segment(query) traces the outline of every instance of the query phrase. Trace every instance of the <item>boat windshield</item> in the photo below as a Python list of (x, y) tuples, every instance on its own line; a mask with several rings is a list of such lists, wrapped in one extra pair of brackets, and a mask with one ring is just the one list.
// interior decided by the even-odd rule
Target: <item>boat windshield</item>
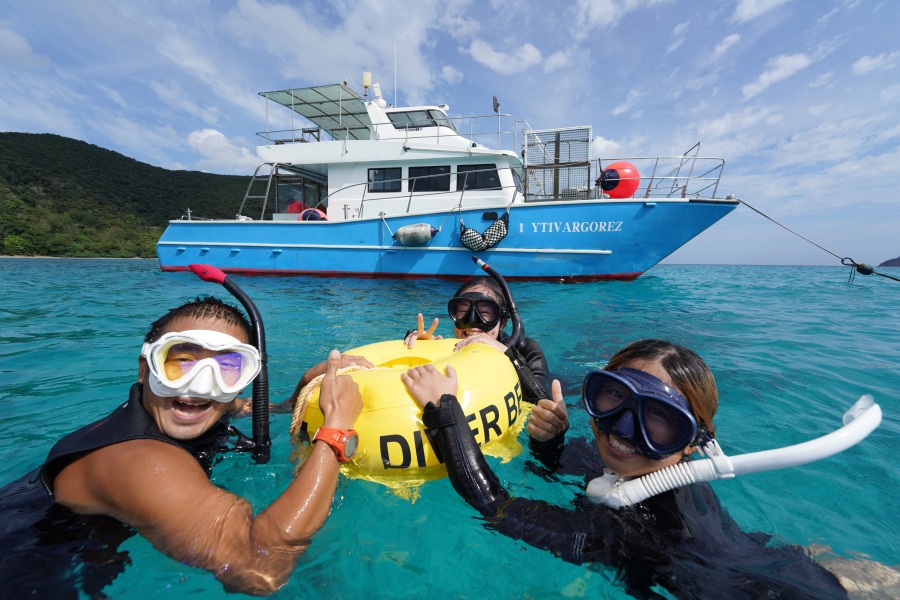
[(439, 110), (434, 110), (425, 109), (421, 110), (416, 110), (388, 113), (388, 117), (395, 128), (401, 130), (428, 127), (447, 127), (456, 131), (455, 127), (448, 118), (445, 113)]

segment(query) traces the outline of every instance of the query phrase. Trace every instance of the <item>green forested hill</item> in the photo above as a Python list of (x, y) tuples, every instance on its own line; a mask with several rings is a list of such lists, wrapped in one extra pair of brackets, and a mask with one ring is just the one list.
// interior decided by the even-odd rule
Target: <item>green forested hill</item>
[(189, 207), (197, 217), (230, 218), (235, 216), (250, 177), (218, 175), (197, 172), (173, 171), (151, 166), (88, 143), (51, 134), (0, 133), (0, 254), (78, 257), (155, 257), (155, 244), (170, 219), (180, 218)]

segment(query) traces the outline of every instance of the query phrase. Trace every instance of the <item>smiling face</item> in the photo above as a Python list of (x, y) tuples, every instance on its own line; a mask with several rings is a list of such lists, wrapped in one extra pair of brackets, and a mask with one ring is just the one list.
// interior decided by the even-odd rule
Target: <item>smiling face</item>
[[(688, 447), (660, 460), (653, 460), (640, 454), (634, 446), (614, 435), (599, 430), (592, 418), (591, 427), (595, 436), (595, 441), (604, 464), (616, 474), (629, 477), (635, 477), (647, 474), (678, 463), (682, 458), (691, 454), (693, 449)], [(636, 359), (619, 366), (618, 368), (629, 368), (641, 370), (657, 378), (671, 386), (681, 393), (673, 383), (671, 378), (658, 360), (651, 360)]]
[[(484, 333), (494, 339), (498, 339), (501, 330), (504, 323), (503, 318), (501, 321), (491, 329), (487, 331), (474, 327), (465, 330), (457, 328), (454, 324), (454, 336), (458, 339), (463, 339)], [(482, 285), (476, 285), (465, 289), (462, 293), (468, 293), (470, 292), (483, 294), (492, 298), (502, 306), (504, 301), (496, 295), (489, 287)]]
[[(184, 396), (176, 397), (162, 397), (155, 394), (147, 383), (149, 370), (146, 360), (141, 358), (139, 364), (139, 382), (143, 384), (143, 404), (145, 409), (151, 415), (161, 432), (175, 439), (186, 440), (197, 438), (208, 430), (232, 408), (234, 402), (219, 402), (211, 400)], [(242, 327), (216, 319), (193, 317), (177, 317), (172, 320), (161, 334), (194, 330), (213, 330), (228, 334), (244, 343), (248, 342), (246, 333)], [(211, 357), (214, 352), (208, 351)]]

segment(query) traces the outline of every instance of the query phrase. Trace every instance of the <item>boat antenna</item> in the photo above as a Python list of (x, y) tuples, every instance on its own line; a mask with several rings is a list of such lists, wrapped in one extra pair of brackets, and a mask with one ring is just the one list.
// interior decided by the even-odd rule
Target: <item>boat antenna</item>
[(497, 148), (499, 151), (501, 144), (501, 119), (499, 111), (500, 103), (497, 97), (493, 95), (493, 111), (497, 114), (498, 120), (498, 143)]
[(471, 258), (478, 266), (492, 277), (497, 282), (501, 289), (505, 299), (512, 323), (512, 331), (506, 345), (512, 347), (518, 347), (523, 345), (525, 337), (523, 324), (505, 279), (493, 268), (484, 261), (473, 255)]
[(253, 383), (252, 406), (252, 417), (253, 437), (252, 444), (238, 445), (237, 450), (252, 450), (255, 461), (260, 465), (269, 462), (271, 441), (269, 434), (269, 391), (264, 326), (260, 315), (254, 303), (240, 287), (220, 269), (206, 264), (190, 264), (189, 269), (202, 280), (220, 284), (240, 302), (247, 312), (251, 322), (252, 345), (259, 351), (261, 368)]

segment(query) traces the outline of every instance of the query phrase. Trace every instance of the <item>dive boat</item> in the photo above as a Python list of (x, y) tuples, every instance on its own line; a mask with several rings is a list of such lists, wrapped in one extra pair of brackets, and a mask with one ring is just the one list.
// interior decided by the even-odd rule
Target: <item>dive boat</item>
[(699, 143), (683, 155), (664, 157), (591, 158), (592, 128), (588, 126), (534, 131), (527, 122), (501, 112), (495, 97), (493, 116), (450, 118), (448, 105), (389, 107), (376, 84), (364, 73), (363, 96), (343, 83), (260, 93), (270, 103), (290, 109), (290, 128), (258, 133), (260, 163), (234, 219), (203, 219), (191, 213), (170, 222), (156, 245), (162, 271), (185, 271), (191, 263), (211, 264), (230, 274), (263, 275), (463, 279), (480, 271), (470, 257), (475, 254), (512, 280), (592, 281), (634, 279), (732, 211), (740, 202), (732, 196), (716, 198), (725, 160), (699, 156)]

